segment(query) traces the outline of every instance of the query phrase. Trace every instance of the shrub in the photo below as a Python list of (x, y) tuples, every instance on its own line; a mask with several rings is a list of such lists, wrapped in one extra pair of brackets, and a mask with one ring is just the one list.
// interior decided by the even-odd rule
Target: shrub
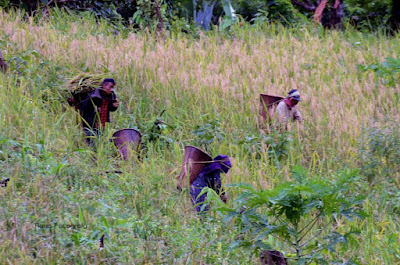
[(361, 30), (374, 30), (381, 27), (386, 27), (389, 25), (390, 11), (391, 0), (346, 0), (345, 3), (345, 14), (348, 20), (356, 27)]
[(392, 180), (399, 178), (400, 166), (400, 125), (395, 123), (381, 128), (376, 127), (366, 128), (359, 142), (359, 155), (362, 165), (362, 173), (367, 177), (370, 182), (377, 179), (382, 179), (378, 177), (388, 178)]
[(377, 76), (383, 79), (383, 83), (389, 86), (393, 86), (394, 87), (398, 82), (399, 84), (400, 76), (400, 59), (392, 58), (386, 58), (386, 59), (383, 63), (379, 64), (363, 65), (357, 65), (357, 69), (363, 72), (370, 71), (371, 71), (375, 72)]
[[(216, 140), (222, 141), (225, 137), (225, 134), (221, 127), (221, 125), (220, 121), (216, 118), (213, 119), (209, 119), (208, 122), (202, 125), (197, 125), (195, 128), (192, 133), (196, 136), (195, 142), (194, 144), (198, 146), (200, 146), (204, 148), (208, 151), (210, 147), (210, 145)], [(207, 114), (202, 117), (207, 117), (208, 115)]]
[[(320, 255), (321, 250), (332, 251), (337, 243), (346, 243), (354, 231), (345, 231), (338, 229), (340, 225), (334, 223), (342, 217), (351, 220), (355, 217), (363, 218), (365, 215), (360, 208), (364, 198), (352, 190), (353, 184), (358, 181), (358, 170), (349, 170), (339, 173), (336, 181), (319, 180), (314, 177), (308, 177), (308, 173), (304, 168), (297, 166), (292, 169), (294, 181), (284, 183), (271, 190), (257, 190), (250, 185), (240, 184), (231, 186), (240, 188), (245, 191), (234, 201), (235, 206), (231, 208), (219, 203), (220, 207), (216, 210), (224, 215), (224, 221), (234, 220), (240, 234), (239, 239), (234, 242), (232, 247), (250, 247), (257, 252), (262, 249), (273, 249), (272, 243), (267, 241), (269, 235), (279, 240), (286, 256), (291, 257), (301, 264), (311, 261), (317, 261), (319, 265), (324, 262)], [(217, 196), (209, 196), (214, 198)]]
[(260, 158), (264, 153), (267, 153), (269, 157), (277, 162), (281, 161), (287, 158), (292, 146), (293, 139), (291, 134), (286, 132), (282, 133), (278, 131), (273, 131), (265, 136), (247, 136), (244, 140), (240, 140), (239, 144), (244, 146), (245, 150), (249, 153), (254, 155), (256, 158)]

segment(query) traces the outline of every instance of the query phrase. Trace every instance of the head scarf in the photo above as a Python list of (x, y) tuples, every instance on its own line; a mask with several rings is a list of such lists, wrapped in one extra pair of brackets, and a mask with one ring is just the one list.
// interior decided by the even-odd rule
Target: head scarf
[(301, 101), (300, 96), (300, 94), (297, 89), (295, 89), (291, 90), (288, 94), (288, 98), (290, 98), (290, 97), (298, 101)]
[(202, 169), (201, 174), (209, 174), (217, 170), (220, 170), (224, 172), (225, 173), (227, 173), (232, 166), (231, 162), (228, 156), (224, 155), (217, 155), (213, 160), (213, 162), (207, 165)]

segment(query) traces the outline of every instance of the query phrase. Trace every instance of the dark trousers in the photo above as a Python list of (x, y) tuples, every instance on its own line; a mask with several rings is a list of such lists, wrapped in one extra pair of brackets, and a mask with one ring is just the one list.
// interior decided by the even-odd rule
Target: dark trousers
[(85, 140), (87, 145), (91, 147), (95, 148), (95, 143), (96, 139), (100, 134), (99, 130), (95, 128), (84, 127), (83, 130), (83, 131), (85, 135)]

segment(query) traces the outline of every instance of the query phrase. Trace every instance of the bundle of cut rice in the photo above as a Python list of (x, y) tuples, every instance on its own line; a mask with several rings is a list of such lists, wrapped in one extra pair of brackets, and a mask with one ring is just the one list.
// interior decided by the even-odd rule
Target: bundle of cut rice
[(74, 77), (67, 79), (67, 83), (63, 87), (61, 93), (62, 97), (66, 98), (70, 106), (75, 106), (85, 99), (86, 99), (89, 93), (99, 87), (106, 76), (103, 74), (98, 74), (82, 73)]
[(82, 73), (78, 75), (67, 80), (69, 81), (65, 84), (65, 92), (67, 92), (68, 96), (74, 96), (78, 94), (85, 94), (90, 92), (94, 90), (99, 87), (106, 76), (99, 74)]

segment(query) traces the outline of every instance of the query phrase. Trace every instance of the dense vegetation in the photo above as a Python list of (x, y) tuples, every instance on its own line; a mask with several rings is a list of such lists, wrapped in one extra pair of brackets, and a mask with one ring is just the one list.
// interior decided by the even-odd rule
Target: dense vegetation
[(286, 24), (302, 24), (320, 16), (318, 20), (327, 28), (340, 28), (343, 23), (350, 23), (354, 28), (367, 31), (382, 28), (386, 30), (399, 29), (400, 19), (400, 5), (398, 1), (388, 0), (254, 0), (250, 1), (244, 0), (120, 0), (114, 1), (108, 0), (104, 1), (90, 0), (4, 0), (0, 2), (0, 7), (11, 9), (16, 7), (25, 10), (30, 14), (47, 13), (50, 8), (61, 7), (81, 12), (86, 11), (93, 12), (98, 17), (107, 18), (114, 22), (121, 21), (139, 28), (159, 26), (163, 28), (187, 31), (191, 31), (196, 24), (209, 30), (210, 24), (225, 26), (238, 21), (238, 18), (253, 23), (262, 23), (266, 21), (280, 22)]
[[(190, 34), (172, 31), (161, 36), (149, 31), (133, 33), (122, 22), (112, 24), (88, 12), (77, 15), (51, 8), (47, 14), (27, 17), (18, 11), (0, 12), (0, 48), (8, 65), (8, 72), (0, 74), (0, 181), (9, 178), (8, 186), (0, 188), (0, 264), (92, 263), (159, 264), (256, 264), (260, 250), (269, 248), (282, 251), (292, 264), (312, 262), (316, 264), (398, 264), (400, 260), (400, 194), (399, 71), (400, 35), (388, 36), (380, 32), (364, 33), (350, 29), (343, 31), (327, 31), (321, 27), (309, 24), (286, 26), (272, 23), (236, 24), (221, 32), (215, 30)], [(66, 104), (64, 86), (68, 79), (83, 72), (101, 73), (115, 78), (121, 104), (96, 152), (86, 146), (74, 110)], [(193, 211), (187, 188), (182, 193), (175, 188), (186, 144), (198, 145), (214, 155), (227, 154), (233, 158), (233, 168), (224, 181), (230, 200), (226, 206), (208, 196), (215, 210), (201, 220)], [(260, 92), (283, 95), (293, 88), (298, 88), (303, 98), (300, 107), (305, 118), (304, 131), (266, 134), (259, 127), (258, 98)], [(130, 127), (137, 128), (146, 134), (140, 160), (125, 162), (118, 157), (115, 148), (107, 141), (115, 130)], [(162, 119), (167, 123), (155, 134), (150, 127), (165, 108)], [(105, 247), (99, 251), (99, 238), (104, 234)]]

